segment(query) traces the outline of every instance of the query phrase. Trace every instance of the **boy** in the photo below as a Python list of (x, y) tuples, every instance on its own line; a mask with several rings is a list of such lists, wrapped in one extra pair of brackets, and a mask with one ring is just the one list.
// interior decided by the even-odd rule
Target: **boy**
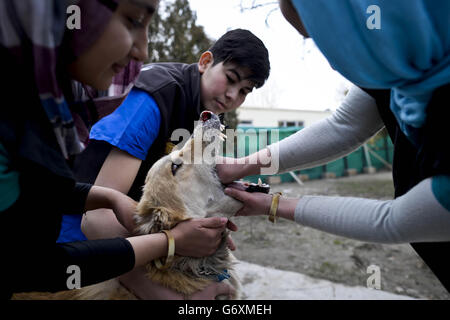
[[(261, 40), (247, 30), (237, 29), (226, 33), (207, 51), (202, 54), (198, 63), (189, 65), (180, 63), (159, 63), (151, 64), (143, 68), (135, 86), (123, 103), (118, 109), (98, 122), (91, 130), (89, 146), (77, 160), (75, 166), (78, 180), (112, 188), (127, 194), (136, 201), (140, 199), (145, 177), (151, 166), (167, 152), (166, 148), (170, 139), (172, 132), (180, 127), (192, 132), (194, 123), (204, 109), (219, 114), (236, 109), (243, 103), (247, 94), (254, 89), (262, 86), (269, 76), (270, 66), (267, 50)], [(109, 210), (99, 210), (87, 213), (83, 218), (83, 232), (91, 239), (95, 239), (128, 234)], [(64, 242), (85, 238), (79, 227), (79, 221), (68, 221), (75, 216), (65, 216), (59, 241)]]

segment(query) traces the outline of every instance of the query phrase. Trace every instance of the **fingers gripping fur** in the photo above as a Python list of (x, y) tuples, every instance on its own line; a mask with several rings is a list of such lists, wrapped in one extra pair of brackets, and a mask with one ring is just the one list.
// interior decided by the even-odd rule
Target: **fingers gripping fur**
[(139, 214), (135, 216), (135, 219), (137, 227), (136, 233), (143, 234), (156, 233), (162, 230), (170, 230), (178, 223), (185, 220), (184, 215), (162, 207), (155, 207), (157, 208), (152, 208), (144, 213), (139, 211), (138, 207)]
[(161, 230), (170, 229), (169, 214), (164, 209), (160, 208), (154, 208), (151, 214), (143, 216), (144, 215), (137, 215), (135, 219), (138, 226), (137, 231), (138, 234), (147, 234), (160, 232)]

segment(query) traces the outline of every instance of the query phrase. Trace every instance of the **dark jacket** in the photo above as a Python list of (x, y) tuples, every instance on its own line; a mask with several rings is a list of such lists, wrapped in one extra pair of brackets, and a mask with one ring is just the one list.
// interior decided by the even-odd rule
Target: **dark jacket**
[[(146, 158), (142, 163), (128, 195), (137, 201), (140, 199), (146, 175), (151, 166), (165, 154), (166, 145), (175, 129), (182, 128), (192, 132), (194, 127), (194, 122), (198, 120), (202, 109), (200, 102), (200, 75), (197, 64), (167, 63), (153, 63), (142, 70), (136, 83), (135, 87), (145, 91), (156, 101), (161, 115), (161, 121), (159, 133), (149, 150)], [(108, 142), (92, 140), (82, 156), (77, 159), (75, 164), (78, 181), (93, 183), (112, 147)], [(176, 144), (179, 141), (170, 141)]]
[[(450, 175), (450, 149), (448, 145), (448, 118), (445, 113), (450, 100), (450, 84), (436, 89), (427, 108), (427, 119), (425, 125), (419, 129), (418, 134), (421, 138), (420, 145), (416, 148), (402, 132), (390, 108), (390, 90), (375, 90), (363, 89), (375, 99), (381, 116), (394, 145), (393, 176), (396, 197), (402, 196), (424, 179), (441, 174)], [(450, 250), (450, 242), (437, 242), (435, 243), (411, 243), (414, 249), (439, 279), (446, 289), (450, 292), (450, 261), (445, 257)]]
[(134, 253), (130, 243), (123, 239), (104, 240), (95, 242), (89, 241), (82, 243), (55, 244), (60, 231), (62, 213), (81, 214), (84, 210), (86, 199), (91, 186), (76, 183), (69, 164), (63, 157), (48, 119), (41, 105), (32, 76), (27, 77), (27, 66), (18, 65), (8, 51), (0, 46), (0, 61), (2, 61), (2, 72), (8, 76), (1, 77), (0, 92), (2, 99), (0, 105), (0, 142), (8, 153), (11, 170), (19, 172), (19, 180), (20, 194), (18, 199), (11, 207), (0, 213), (2, 222), (1, 243), (2, 254), (1, 273), (4, 279), (1, 286), (2, 298), (8, 298), (12, 292), (37, 291), (54, 291), (67, 290), (68, 266), (77, 265), (81, 270), (81, 286), (88, 285), (118, 276), (132, 269), (134, 265)]

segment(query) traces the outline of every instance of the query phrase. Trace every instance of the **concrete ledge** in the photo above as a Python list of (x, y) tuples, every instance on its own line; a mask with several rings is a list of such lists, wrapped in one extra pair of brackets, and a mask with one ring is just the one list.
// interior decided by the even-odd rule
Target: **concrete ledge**
[(309, 175), (305, 174), (299, 174), (298, 177), (302, 182), (310, 180), (309, 179)]
[(346, 176), (354, 176), (358, 174), (358, 173), (357, 169), (347, 169), (344, 174)]
[(408, 296), (395, 294), (381, 290), (371, 289), (361, 286), (357, 286), (353, 287), (320, 279), (316, 279), (299, 273), (270, 268), (242, 261), (238, 261), (235, 267), (236, 272), (242, 282), (243, 299), (252, 300), (356, 300), (403, 300), (416, 299)]
[(364, 173), (373, 174), (377, 172), (375, 171), (377, 171), (375, 167), (366, 167), (362, 170), (364, 170)]
[(271, 185), (276, 184), (280, 184), (282, 181), (280, 176), (272, 176), (268, 177), (268, 184)]
[(321, 177), (324, 179), (334, 179), (336, 178), (336, 174), (333, 172), (325, 172), (324, 174), (323, 172)]

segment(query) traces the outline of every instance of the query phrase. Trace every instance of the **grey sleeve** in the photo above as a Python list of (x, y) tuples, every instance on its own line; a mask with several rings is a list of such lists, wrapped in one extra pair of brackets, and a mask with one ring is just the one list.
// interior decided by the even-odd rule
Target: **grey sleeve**
[(349, 91), (346, 97), (339, 108), (329, 117), (301, 130), (277, 143), (272, 144), (268, 147), (271, 153), (272, 161), (276, 163), (271, 172), (268, 171), (264, 174), (271, 174), (279, 172), (284, 172), (309, 168), (324, 164), (348, 154), (355, 150), (376, 133), (384, 126), (380, 116), (374, 99), (360, 88), (353, 86)]
[(431, 183), (432, 177), (421, 182), (404, 195), (394, 200), (385, 201), (346, 197), (305, 196), (300, 199), (295, 211), (295, 221), (300, 224), (334, 234), (367, 242), (390, 243), (403, 243), (441, 241), (450, 241), (450, 212), (441, 205), (435, 197), (432, 191)]

